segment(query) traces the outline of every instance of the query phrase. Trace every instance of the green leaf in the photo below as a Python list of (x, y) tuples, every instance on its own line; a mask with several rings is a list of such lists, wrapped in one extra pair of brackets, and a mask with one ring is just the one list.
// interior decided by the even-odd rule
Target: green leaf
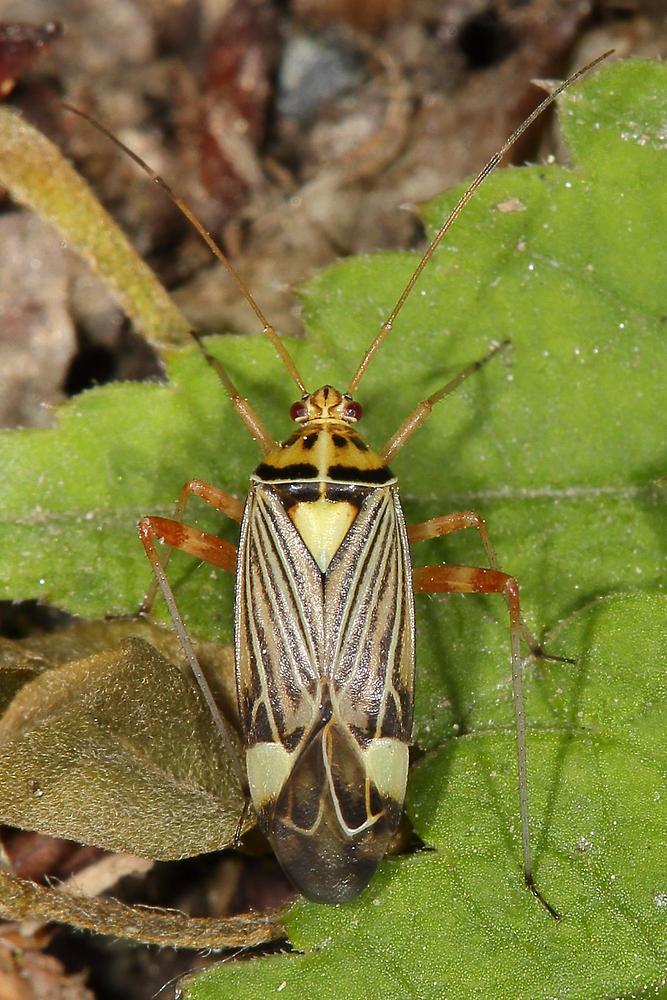
[[(486, 517), (503, 568), (520, 578), (526, 619), (554, 651), (581, 657), (577, 667), (531, 668), (528, 700), (531, 800), (539, 884), (565, 915), (557, 927), (522, 889), (516, 815), (507, 617), (500, 597), (419, 599), (416, 742), (435, 751), (415, 772), (410, 807), (418, 829), (436, 851), (387, 862), (360, 901), (341, 908), (301, 904), (290, 917), (290, 939), (304, 954), (227, 967), (190, 988), (190, 996), (367, 996), (369, 987), (387, 997), (601, 997), (651, 987), (660, 975), (655, 932), (661, 889), (653, 805), (658, 755), (656, 675), (665, 610), (652, 593), (664, 578), (664, 494), (655, 481), (664, 471), (664, 324), (659, 278), (665, 271), (667, 69), (659, 64), (633, 62), (609, 67), (565, 97), (565, 128), (575, 165), (501, 171), (488, 180), (424, 275), (360, 387), (368, 442), (380, 447), (412, 407), (498, 339), (510, 337), (511, 347), (441, 405), (395, 461), (409, 523), (457, 509), (476, 509)], [(37, 597), (79, 614), (126, 613), (136, 608), (151, 578), (133, 526), (144, 513), (168, 515), (184, 479), (198, 476), (242, 497), (258, 454), (201, 357), (188, 352), (169, 357), (169, 386), (112, 386), (86, 393), (61, 410), (56, 430), (10, 433), (0, 438), (3, 593), (12, 598)], [(413, 253), (354, 259), (325, 272), (302, 293), (309, 339), (289, 346), (309, 387), (329, 381), (344, 387), (416, 264)], [(288, 404), (297, 396), (265, 342), (228, 336), (213, 342), (215, 351), (277, 438), (288, 436)], [(177, 555), (169, 569), (180, 607), (196, 636), (229, 640), (232, 630), (232, 583), (221, 574)], [(483, 563), (483, 551), (475, 531), (414, 549), (418, 562)], [(234, 540), (236, 528), (194, 503), (187, 520)], [(457, 192), (426, 209), (429, 225), (438, 224)], [(630, 591), (639, 594), (598, 605), (599, 596)]]
[[(193, 999), (274, 995), (366, 998), (368, 991), (391, 998), (522, 997), (607, 997), (654, 991), (664, 977), (664, 822), (656, 816), (664, 798), (665, 755), (659, 720), (664, 704), (664, 600), (648, 596), (664, 580), (664, 492), (654, 480), (664, 471), (664, 419), (655, 407), (665, 385), (664, 324), (657, 281), (649, 296), (645, 287), (667, 264), (665, 246), (667, 161), (660, 138), (667, 112), (667, 69), (659, 65), (632, 63), (611, 67), (565, 98), (566, 136), (576, 150), (593, 134), (598, 145), (595, 162), (497, 173), (479, 194), (397, 323), (384, 359), (370, 369), (361, 394), (375, 441), (388, 437), (409, 400), (424, 396), (495, 338), (511, 336), (511, 351), (443, 405), (395, 462), (408, 512), (413, 518), (471, 506), (485, 513), (503, 565), (520, 577), (529, 622), (553, 632), (549, 648), (579, 658), (578, 666), (531, 667), (527, 694), (531, 811), (538, 883), (564, 916), (556, 926), (522, 888), (516, 800), (512, 703), (504, 636), (507, 624), (500, 599), (459, 597), (419, 602), (418, 615), (419, 664), (416, 733), (421, 746), (439, 747), (411, 775), (409, 808), (418, 831), (435, 852), (387, 862), (358, 903), (332, 908), (300, 903), (287, 922), (290, 941), (301, 956), (277, 956), (244, 966), (226, 965), (190, 982), (184, 994)], [(337, 371), (350, 373), (359, 356), (360, 328), (385, 316), (415, 259), (396, 255), (342, 264), (312, 283), (304, 296), (315, 363), (332, 354)], [(447, 560), (479, 563), (481, 546), (472, 533), (446, 541)], [(458, 194), (454, 192), (426, 210), (434, 228)], [(441, 560), (444, 544), (425, 547), (424, 562)], [(598, 603), (599, 595), (638, 589), (643, 593)], [(637, 141), (628, 140), (628, 120), (636, 122)], [(634, 245), (642, 265), (633, 273)], [(391, 406), (385, 403), (390, 370)], [(624, 96), (616, 118), (615, 96)]]
[[(593, 999), (635, 995), (660, 983), (665, 969), (666, 860), (664, 759), (655, 749), (665, 698), (666, 598), (612, 598), (580, 612), (565, 630), (566, 642), (581, 658), (563, 692), (559, 669), (548, 668), (537, 693), (531, 690), (531, 713), (541, 699), (563, 724), (530, 735), (537, 871), (540, 884), (563, 915), (557, 924), (522, 887), (515, 799), (514, 741), (511, 730), (476, 731), (427, 756), (412, 773), (408, 808), (416, 828), (431, 849), (411, 857), (388, 860), (358, 902), (330, 907), (300, 903), (286, 920), (290, 941), (302, 955), (283, 955), (248, 963), (220, 965), (181, 984), (186, 1000), (240, 1000), (278, 995), (290, 998), (345, 996), (346, 1000), (367, 1000), (369, 994), (405, 1000), (484, 997)], [(644, 667), (639, 677), (633, 668), (639, 658)]]

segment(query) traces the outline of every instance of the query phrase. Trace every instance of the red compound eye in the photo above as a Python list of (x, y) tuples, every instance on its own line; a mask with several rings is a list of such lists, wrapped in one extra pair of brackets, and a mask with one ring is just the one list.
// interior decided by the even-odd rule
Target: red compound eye
[(363, 412), (362, 406), (358, 402), (353, 400), (346, 404), (344, 414), (345, 419), (352, 421), (357, 421), (361, 419)]
[(290, 409), (290, 419), (297, 422), (307, 419), (308, 413), (308, 408), (305, 402), (301, 401), (294, 402)]

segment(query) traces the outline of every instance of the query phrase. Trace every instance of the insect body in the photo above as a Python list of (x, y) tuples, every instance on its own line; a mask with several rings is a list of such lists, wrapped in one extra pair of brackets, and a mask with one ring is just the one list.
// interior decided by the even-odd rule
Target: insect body
[(412, 719), (414, 664), (414, 620), (409, 547), (395, 479), (381, 456), (370, 450), (353, 429), (361, 410), (357, 403), (326, 385), (291, 408), (302, 427), (282, 446), (268, 454), (253, 475), (241, 530), (236, 593), (236, 636), (238, 693), (245, 739), (248, 781), (255, 809), (281, 863), (301, 890), (311, 898), (335, 901), (351, 898), (368, 882), (401, 818), (406, 783)]
[[(156, 577), (143, 607), (148, 610), (160, 586), (186, 655), (230, 753), (235, 750), (200, 667), (176, 603), (156, 545), (158, 541), (236, 574), (235, 631), (237, 689), (246, 758), (238, 778), (250, 794), (260, 824), (288, 875), (307, 897), (332, 903), (352, 898), (367, 884), (400, 820), (407, 778), (414, 681), (414, 593), (500, 593), (509, 611), (524, 877), (526, 885), (554, 917), (558, 917), (533, 882), (528, 820), (525, 726), (521, 686), (521, 639), (539, 656), (542, 652), (522, 621), (517, 581), (500, 570), (483, 518), (471, 510), (452, 513), (406, 528), (389, 463), (427, 418), (433, 406), (492, 358), (503, 345), (497, 344), (411, 411), (381, 450), (373, 452), (354, 431), (362, 409), (353, 397), (368, 365), (392, 329), (399, 312), (432, 255), (475, 191), (525, 129), (564, 89), (607, 56), (607, 52), (555, 89), (485, 165), (441, 226), (343, 393), (329, 386), (308, 393), (291, 357), (229, 261), (190, 211), (136, 155), (126, 150), (170, 195), (231, 274), (302, 394), (290, 412), (299, 427), (283, 444), (277, 444), (197, 333), (192, 335), (219, 376), (240, 418), (264, 454), (252, 477), (246, 504), (197, 479), (184, 484), (173, 519), (151, 516), (141, 519), (139, 532)], [(487, 568), (440, 564), (411, 570), (409, 545), (472, 527), (478, 531), (488, 562)], [(182, 523), (185, 509), (193, 494), (241, 524), (239, 547)]]

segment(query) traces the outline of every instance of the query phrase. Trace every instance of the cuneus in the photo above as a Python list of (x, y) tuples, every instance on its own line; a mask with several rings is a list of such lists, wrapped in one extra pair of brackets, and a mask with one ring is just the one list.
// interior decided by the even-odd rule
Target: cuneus
[[(236, 679), (246, 765), (238, 774), (251, 799), (259, 822), (287, 875), (307, 897), (331, 903), (351, 899), (368, 883), (400, 822), (406, 786), (413, 711), (415, 650), (414, 595), (421, 593), (501, 593), (509, 612), (524, 880), (526, 885), (554, 917), (558, 915), (534, 885), (529, 840), (525, 726), (521, 686), (521, 640), (537, 655), (544, 655), (522, 621), (517, 581), (500, 569), (483, 518), (473, 511), (454, 512), (407, 528), (404, 522), (397, 482), (388, 465), (427, 418), (433, 406), (492, 358), (503, 345), (497, 344), (414, 409), (386, 444), (374, 452), (355, 430), (363, 411), (354, 397), (366, 369), (389, 334), (402, 307), (439, 244), (474, 193), (522, 133), (562, 91), (607, 56), (607, 52), (558, 86), (512, 135), (475, 178), (434, 237), (343, 393), (329, 384), (308, 392), (287, 350), (227, 258), (184, 203), (133, 152), (126, 150), (169, 193), (234, 279), (302, 396), (290, 409), (297, 428), (284, 443), (277, 443), (196, 332), (192, 335), (221, 380), (236, 411), (264, 455), (252, 475), (246, 504), (207, 483), (193, 479), (183, 486), (173, 519), (144, 516), (138, 529), (156, 578), (144, 606), (148, 610), (160, 586), (185, 652), (221, 734), (232, 753), (232, 743), (200, 667), (165, 572), (168, 556), (160, 558), (157, 543), (181, 550), (236, 575), (235, 620)], [(471, 527), (479, 533), (489, 566), (483, 568), (440, 564), (411, 569), (410, 545)], [(187, 526), (183, 520), (187, 502), (193, 494), (241, 525), (238, 549), (225, 540)]]

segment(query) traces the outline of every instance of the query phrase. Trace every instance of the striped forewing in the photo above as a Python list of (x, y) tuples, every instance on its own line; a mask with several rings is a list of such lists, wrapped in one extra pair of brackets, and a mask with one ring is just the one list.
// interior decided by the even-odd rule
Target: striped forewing
[(325, 662), (342, 718), (361, 729), (371, 738), (389, 736), (408, 742), (411, 736), (414, 675), (414, 618), (409, 551), (403, 516), (396, 488), (375, 489), (370, 495), (328, 570), (325, 593)]
[(321, 573), (272, 487), (260, 483), (253, 485), (246, 508), (240, 541), (236, 612), (239, 701), (247, 746), (264, 741), (281, 742), (291, 750), (319, 721), (323, 706), (321, 679), (325, 679), (333, 713), (361, 737), (391, 736), (410, 739), (414, 660), (414, 623), (407, 540), (397, 492), (393, 487), (371, 489), (326, 574)]
[(274, 490), (262, 484), (252, 486), (246, 505), (240, 538), (236, 598), (237, 689), (246, 745), (262, 742), (283, 742), (309, 727), (319, 710), (317, 693), (323, 647), (324, 623), (321, 573), (300, 538)]

